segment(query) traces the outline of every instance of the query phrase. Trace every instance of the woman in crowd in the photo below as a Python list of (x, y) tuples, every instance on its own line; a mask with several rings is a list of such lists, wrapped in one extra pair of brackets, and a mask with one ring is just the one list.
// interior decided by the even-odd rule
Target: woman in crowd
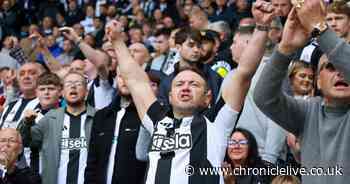
[(256, 140), (252, 133), (245, 129), (240, 128), (236, 128), (231, 135), (230, 139), (228, 141), (228, 146), (225, 161), (222, 166), (229, 172), (224, 172), (224, 176), (225, 184), (265, 184), (270, 183), (270, 179), (268, 175), (263, 175), (265, 173), (260, 173), (261, 175), (256, 175), (256, 173), (253, 174), (252, 170), (250, 169), (250, 173), (248, 173), (248, 168), (256, 168), (255, 170), (259, 170), (261, 168), (266, 168), (267, 173), (267, 168), (264, 164), (258, 153), (258, 148)]
[(291, 65), (289, 72), (289, 75), (288, 75), (293, 93), (294, 97), (299, 98), (304, 98), (304, 99), (308, 97), (313, 96), (315, 90), (314, 85), (314, 78), (315, 74), (314, 69), (311, 64), (306, 63), (302, 61), (294, 61)]
[[(295, 98), (308, 99), (306, 98), (310, 97), (314, 96), (316, 88), (315, 75), (315, 71), (311, 64), (301, 61), (294, 61), (290, 66), (288, 75), (290, 82), (291, 87)], [(298, 167), (298, 163), (300, 162), (300, 146), (299, 139), (292, 134), (288, 132), (287, 139), (287, 143), (294, 158), (292, 158), (289, 154), (287, 157), (287, 163), (293, 166)]]

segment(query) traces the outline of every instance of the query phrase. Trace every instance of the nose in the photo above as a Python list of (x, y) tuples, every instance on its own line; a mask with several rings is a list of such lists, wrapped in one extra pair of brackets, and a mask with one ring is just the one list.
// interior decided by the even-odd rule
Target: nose
[(7, 150), (7, 149), (10, 145), (10, 143), (8, 139), (5, 143), (4, 141), (0, 147), (0, 152), (3, 152)]
[(201, 47), (202, 46), (198, 45), (193, 47), (193, 51), (197, 53), (200, 53), (201, 49)]
[(190, 92), (190, 88), (188, 87), (191, 86), (187, 83), (186, 83), (184, 84), (183, 84), (181, 88), (181, 92)]
[(240, 148), (240, 144), (238, 143), (234, 144), (233, 143), (232, 147), (237, 149)]
[(30, 76), (29, 73), (25, 72), (23, 76), (23, 78), (27, 79), (31, 77)]
[(338, 77), (342, 79), (344, 79), (344, 74), (337, 70), (335, 71), (337, 76)]
[(45, 89), (44, 92), (45, 94), (49, 94), (49, 89)]
[(282, 14), (282, 10), (281, 6), (277, 5), (278, 6), (274, 6), (275, 11), (276, 15), (281, 16)]
[(336, 23), (335, 19), (332, 19), (329, 23), (332, 28), (336, 27)]
[(306, 77), (303, 79), (307, 82), (311, 82), (310, 83), (313, 81), (311, 77)]

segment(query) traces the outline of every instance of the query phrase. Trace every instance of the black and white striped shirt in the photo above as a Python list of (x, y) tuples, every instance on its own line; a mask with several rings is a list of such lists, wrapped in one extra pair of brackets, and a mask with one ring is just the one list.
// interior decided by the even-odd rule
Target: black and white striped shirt
[(85, 131), (86, 115), (86, 111), (76, 116), (71, 114), (66, 111), (64, 119), (62, 132), (61, 143), (61, 147), (60, 162), (58, 171), (58, 184), (68, 184), (72, 183), (79, 184), (84, 184), (84, 173), (86, 165), (87, 153), (87, 143)]
[(34, 109), (38, 108), (39, 102), (40, 101), (36, 98), (32, 99), (28, 99), (20, 98), (20, 99), (11, 103), (7, 106), (5, 108), (2, 115), (0, 120), (1, 124), (0, 123), (0, 128), (4, 127), (5, 128), (17, 128), (20, 121), (23, 117), (23, 112), (28, 109), (34, 110)]
[[(238, 113), (230, 108), (228, 105), (224, 105), (220, 110), (215, 118), (214, 122), (209, 121), (209, 119), (201, 113), (178, 120), (167, 115), (167, 110), (156, 101), (149, 109), (142, 122), (145, 127), (152, 135), (152, 139), (149, 154), (149, 166), (146, 180), (146, 184), (161, 184), (165, 183), (176, 184), (180, 183), (183, 184), (189, 183), (193, 184), (208, 183), (223, 183), (223, 177), (218, 175), (208, 176), (200, 176), (198, 172), (199, 168), (220, 167), (224, 159), (228, 137), (229, 137), (233, 129)], [(190, 176), (186, 174), (185, 170), (189, 164), (194, 170), (194, 174)]]

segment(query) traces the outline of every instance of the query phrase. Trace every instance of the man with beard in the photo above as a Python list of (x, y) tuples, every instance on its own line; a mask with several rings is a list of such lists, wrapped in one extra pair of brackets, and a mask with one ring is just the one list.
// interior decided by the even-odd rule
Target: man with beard
[[(27, 137), (31, 137), (29, 145), (33, 148), (41, 150), (42, 154), (42, 177), (43, 183), (57, 184), (74, 183), (80, 184), (84, 183), (84, 172), (86, 164), (87, 152), (87, 148), (90, 136), (90, 132), (95, 111), (92, 107), (86, 105), (85, 99), (87, 92), (87, 84), (86, 80), (82, 74), (75, 72), (70, 72), (63, 78), (63, 96), (66, 101), (67, 105), (66, 107), (53, 110), (49, 112), (36, 124), (26, 129), (30, 130), (26, 132)], [(30, 126), (28, 123), (26, 126)]]
[[(185, 66), (176, 74), (171, 82), (171, 88), (168, 94), (171, 109), (162, 106), (153, 93), (145, 72), (137, 64), (128, 51), (126, 46), (121, 37), (122, 33), (122, 26), (120, 22), (114, 21), (108, 23), (106, 32), (116, 51), (119, 63), (120, 73), (129, 89), (143, 125), (152, 136), (152, 142), (149, 152), (149, 165), (146, 180), (146, 184), (159, 183), (190, 183), (194, 184), (205, 183), (224, 183), (222, 176), (218, 175), (203, 175), (198, 171), (202, 168), (217, 168), (221, 166), (224, 158), (228, 138), (235, 125), (238, 113), (241, 109), (253, 75), (264, 53), (264, 47), (268, 34), (267, 30), (273, 16), (271, 4), (264, 1), (257, 1), (252, 10), (258, 24), (259, 25), (255, 31), (252, 40), (242, 56), (242, 60), (235, 73), (222, 88), (222, 97), (226, 104), (215, 113), (215, 117), (208, 115), (205, 111), (211, 101), (211, 90), (208, 84), (208, 78), (197, 68)], [(183, 45), (179, 50), (186, 58), (197, 61), (197, 56), (192, 51), (199, 52), (198, 43), (188, 37), (184, 37)]]
[(211, 69), (210, 65), (204, 63), (200, 60), (201, 54), (201, 50), (203, 38), (200, 31), (194, 29), (188, 28), (182, 28), (176, 33), (175, 38), (175, 42), (177, 49), (178, 47), (178, 52), (180, 56), (180, 60), (173, 66), (169, 73), (162, 77), (162, 81), (160, 85), (159, 98), (164, 104), (169, 104), (168, 94), (170, 90), (171, 86), (171, 82), (179, 72), (181, 69), (189, 67), (195, 68), (203, 73), (207, 76), (209, 89), (212, 91), (213, 99), (211, 101), (211, 105), (216, 104), (219, 94), (220, 87), (222, 82), (222, 78), (216, 72)]
[[(124, 80), (120, 75), (118, 71), (117, 73), (118, 96), (112, 103), (112, 104), (96, 113), (91, 133), (91, 139), (89, 147), (89, 151), (86, 170), (85, 171), (85, 184), (130, 184), (141, 184), (143, 181), (146, 169), (146, 163), (136, 160), (136, 143), (140, 130), (141, 121), (138, 116), (136, 108), (131, 97), (130, 92)], [(159, 81), (154, 75), (149, 74), (150, 84), (156, 94), (157, 93)]]
[(202, 41), (201, 54), (201, 59), (200, 59), (203, 63), (208, 64), (210, 65), (212, 70), (213, 70), (222, 77), (224, 78), (233, 67), (228, 61), (229, 60), (223, 60), (218, 57), (218, 50), (220, 42), (218, 33), (214, 31), (208, 30), (206, 30), (201, 32), (201, 33), (203, 37)]

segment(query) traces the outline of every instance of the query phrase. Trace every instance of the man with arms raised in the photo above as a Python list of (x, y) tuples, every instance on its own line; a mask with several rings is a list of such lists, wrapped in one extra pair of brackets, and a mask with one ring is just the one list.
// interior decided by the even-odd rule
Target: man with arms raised
[[(350, 65), (349, 61), (350, 51), (350, 46), (326, 25), (326, 16), (325, 7), (323, 1), (315, 0), (308, 0), (303, 3), (300, 8), (293, 9), (289, 15), (286, 23), (281, 42), (278, 47), (274, 52), (269, 63), (265, 67), (260, 79), (255, 89), (254, 99), (258, 107), (268, 116), (282, 127), (295, 135), (300, 137), (301, 141), (301, 164), (308, 168), (308, 174), (311, 174), (309, 169), (321, 167), (323, 172), (317, 171), (323, 176), (308, 175), (310, 176), (303, 176), (303, 182), (307, 183), (330, 184), (339, 184), (348, 183), (350, 178), (350, 161), (349, 157), (350, 149), (349, 143), (350, 137), (350, 111), (349, 107), (350, 101)], [(283, 78), (287, 75), (288, 66), (296, 50), (304, 45), (309, 38), (310, 33), (317, 38), (320, 48), (326, 55), (322, 57), (319, 67), (317, 84), (324, 97), (311, 98), (307, 100), (298, 99), (285, 95), (281, 89)]]
[[(200, 167), (219, 167), (223, 161), (226, 149), (227, 139), (233, 129), (238, 113), (241, 109), (247, 91), (250, 85), (250, 81), (264, 52), (264, 45), (267, 38), (267, 29), (259, 29), (269, 24), (273, 16), (271, 5), (264, 1), (258, 1), (253, 8), (253, 13), (260, 28), (255, 31), (252, 41), (242, 59), (244, 61), (237, 69), (236, 73), (226, 84), (223, 88), (223, 98), (226, 103), (220, 110), (213, 119), (209, 119), (202, 111), (209, 105), (211, 98), (211, 92), (208, 87), (205, 78), (201, 72), (192, 68), (183, 69), (176, 75), (172, 82), (169, 94), (169, 100), (173, 111), (169, 111), (158, 102), (150, 86), (145, 72), (138, 66), (129, 53), (126, 46), (121, 37), (122, 27), (119, 22), (113, 21), (107, 25), (107, 34), (110, 41), (112, 41), (117, 53), (121, 75), (124, 79), (130, 91), (143, 125), (153, 136), (152, 145), (149, 154), (149, 167), (145, 183), (223, 183), (223, 178), (217, 175), (209, 176), (200, 175), (198, 171)], [(192, 166), (194, 170), (193, 175), (187, 176), (185, 170), (189, 169), (188, 165)], [(172, 142), (182, 140), (180, 144), (172, 144)]]

